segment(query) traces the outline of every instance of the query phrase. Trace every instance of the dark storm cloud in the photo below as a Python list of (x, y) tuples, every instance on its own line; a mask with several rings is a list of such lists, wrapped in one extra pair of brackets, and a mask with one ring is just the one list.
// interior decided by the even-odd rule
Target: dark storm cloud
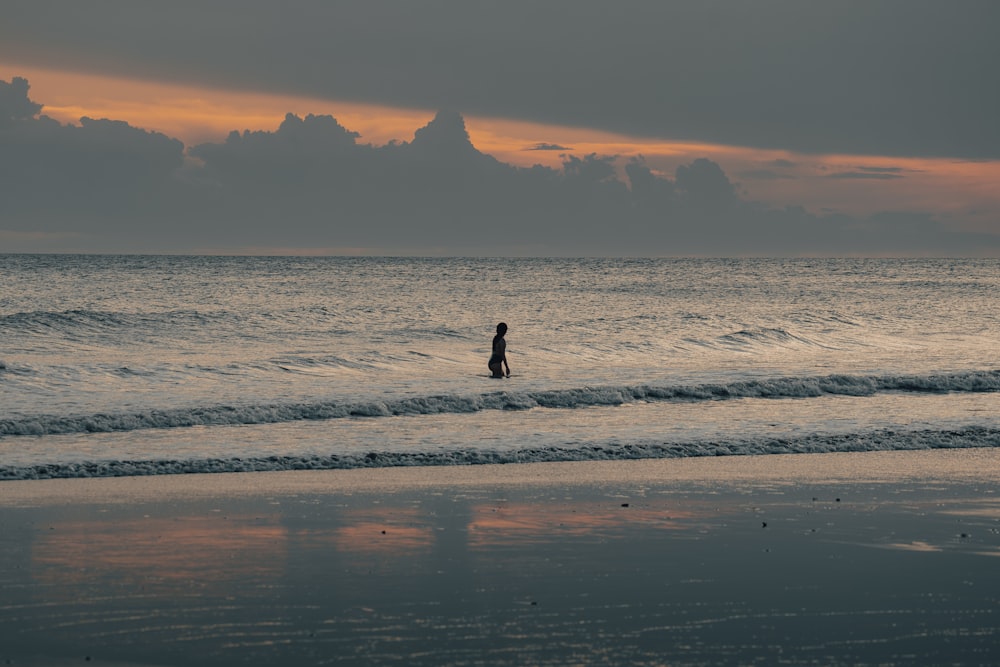
[(499, 4), (459, 0), (346, 0), (342, 1), (186, 0), (158, 3), (111, 0), (91, 4), (70, 0), (6, 0), (0, 23), (0, 60), (250, 90), (280, 92), (421, 108), (455, 108), (467, 113), (589, 127), (643, 136), (812, 152), (971, 158), (1000, 158), (1000, 90), (994, 73), (1000, 58), (1000, 4), (992, 0), (840, 0), (831, 3), (794, 0), (635, 0), (618, 4), (604, 0), (508, 0)]
[(29, 84), (27, 80), (21, 77), (14, 77), (9, 83), (0, 79), (0, 126), (14, 122), (32, 118), (41, 111), (42, 105), (31, 101), (28, 97)]
[(0, 199), (0, 229), (11, 231), (37, 231), (40, 225), (49, 225), (61, 232), (75, 232), (82, 229), (106, 231), (126, 228), (134, 222), (134, 215), (143, 214), (169, 200), (173, 173), (183, 165), (183, 144), (164, 135), (136, 128), (123, 121), (82, 118), (79, 126), (63, 125), (39, 113), (43, 107), (28, 98), (29, 82), (15, 77), (10, 83), (0, 81), (0, 185), (3, 195)]
[(80, 126), (63, 125), (39, 113), (45, 108), (29, 98), (27, 81), (15, 80), (0, 85), (0, 208), (0, 251), (190, 252), (252, 248), (361, 248), (397, 254), (557, 255), (690, 255), (986, 254), (1000, 252), (1000, 238), (953, 233), (927, 215), (898, 213), (859, 218), (834, 214), (818, 216), (794, 207), (776, 209), (743, 199), (721, 165), (704, 157), (679, 166), (671, 179), (653, 171), (640, 156), (626, 161), (622, 179), (617, 156), (563, 154), (561, 168), (517, 168), (481, 152), (471, 143), (461, 114), (442, 110), (409, 141), (378, 146), (359, 143), (359, 136), (328, 115), (286, 116), (276, 130), (233, 131), (223, 142), (202, 144), (185, 150), (179, 141), (114, 120), (82, 119)]

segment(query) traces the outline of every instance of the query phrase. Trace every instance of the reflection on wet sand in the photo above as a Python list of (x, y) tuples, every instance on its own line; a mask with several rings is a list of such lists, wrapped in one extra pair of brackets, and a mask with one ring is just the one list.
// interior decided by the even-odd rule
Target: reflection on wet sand
[(285, 568), (288, 533), (276, 517), (201, 517), (181, 516), (174, 518), (147, 518), (120, 519), (114, 522), (95, 520), (54, 523), (39, 527), (31, 546), (31, 574), (34, 580), (60, 590), (71, 585), (101, 581), (118, 585), (150, 585), (197, 581), (223, 587), (232, 582), (280, 577)]
[(101, 581), (127, 585), (147, 585), (196, 581), (222, 588), (233, 581), (279, 579), (286, 574), (290, 553), (317, 551), (352, 559), (409, 558), (432, 550), (436, 532), (424, 522), (416, 510), (387, 507), (328, 516), (333, 525), (307, 529), (284, 526), (282, 515), (142, 517), (104, 521), (98, 519), (51, 523), (37, 527), (31, 542), (30, 569), (33, 580), (58, 588)]
[(430, 486), (417, 488), (275, 492), (221, 498), (84, 505), (4, 505), (0, 497), (0, 663), (39, 665), (79, 663), (185, 665), (272, 664), (730, 664), (911, 664), (919, 657), (932, 664), (1000, 662), (994, 558), (1000, 551), (1000, 506), (988, 486), (918, 482), (685, 483), (668, 479), (516, 486)]
[[(985, 518), (1000, 521), (1000, 498), (992, 497), (984, 497), (977, 500), (975, 504), (971, 505), (964, 504), (960, 506), (952, 507), (948, 507), (947, 503), (938, 505), (943, 513), (958, 516)], [(994, 493), (993, 489), (989, 489), (989, 493)]]
[(477, 505), (470, 508), (471, 517), (468, 524), (469, 546), (478, 549), (487, 549), (501, 544), (508, 545), (514, 542), (548, 541), (570, 536), (581, 537), (643, 527), (652, 530), (667, 530), (678, 531), (691, 528), (691, 522), (702, 513), (691, 509), (681, 509), (675, 504), (668, 507), (633, 507), (631, 503), (621, 503), (615, 507), (612, 502), (592, 503), (582, 502), (564, 505), (544, 505), (521, 503), (505, 503), (493, 505)]
[(330, 547), (343, 554), (353, 554), (359, 556), (408, 557), (430, 551), (433, 546), (435, 532), (418, 510), (411, 508), (395, 508), (389, 507), (347, 512), (340, 517), (341, 525), (328, 534)]

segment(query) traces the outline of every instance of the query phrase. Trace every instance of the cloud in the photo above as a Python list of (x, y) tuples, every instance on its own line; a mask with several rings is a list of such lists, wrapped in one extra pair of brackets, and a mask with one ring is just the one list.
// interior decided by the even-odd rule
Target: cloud
[[(471, 141), (461, 113), (445, 110), (414, 132), (412, 140), (381, 145), (359, 143), (360, 136), (329, 115), (286, 115), (276, 129), (233, 131), (223, 142), (184, 147), (179, 141), (114, 120), (82, 118), (79, 126), (63, 125), (38, 113), (42, 107), (29, 99), (27, 83), (8, 84), (4, 107), (12, 120), (0, 127), (0, 173), (5, 174), (11, 195), (0, 200), (0, 240), (7, 250), (68, 250), (110, 252), (180, 252), (245, 249), (340, 248), (356, 253), (515, 255), (814, 255), (908, 253), (1000, 254), (1000, 238), (951, 232), (940, 221), (920, 213), (895, 212), (862, 218), (836, 214), (816, 215), (798, 207), (773, 208), (742, 197), (720, 163), (703, 157), (678, 166), (671, 175), (652, 169), (641, 156), (624, 161), (613, 155), (563, 155), (560, 167), (514, 167), (478, 150)], [(890, 168), (874, 168), (857, 173), (898, 177)]]
[(677, 168), (675, 180), (677, 187), (686, 197), (703, 205), (709, 205), (713, 206), (731, 204), (737, 199), (735, 188), (718, 164), (706, 158), (700, 158), (688, 165), (682, 165)]
[(895, 171), (876, 171), (862, 168), (855, 171), (834, 172), (827, 174), (826, 178), (837, 179), (877, 180), (894, 180), (903, 178), (903, 175)]
[(574, 150), (570, 147), (562, 146), (562, 145), (550, 143), (537, 143), (532, 146), (521, 149), (525, 151), (560, 151), (565, 152)]
[[(5, 195), (0, 200), (0, 227), (9, 232), (41, 231), (58, 235), (75, 233), (84, 226), (105, 231), (124, 228), (152, 209), (165, 211), (171, 198), (172, 174), (183, 165), (183, 144), (166, 136), (132, 127), (123, 121), (81, 118), (79, 126), (63, 125), (39, 113), (43, 106), (28, 98), (29, 87), (26, 81), (16, 78), (0, 87), (2, 116), (8, 120), (0, 125), (0, 173), (3, 177)], [(38, 230), (33, 225), (46, 223), (53, 228)]]
[(877, 173), (900, 174), (907, 170), (901, 167), (889, 167), (867, 166), (859, 166), (857, 170), (865, 172)]
[(797, 177), (786, 172), (798, 166), (796, 162), (781, 158), (767, 161), (762, 168), (748, 169), (739, 172), (739, 176), (747, 180), (764, 181), (792, 180)]
[(72, 0), (6, 0), (0, 30), (0, 61), (121, 75), (142, 79), (423, 109), (454, 108), (469, 114), (600, 129), (634, 136), (815, 153), (1000, 159), (1000, 87), (996, 86), (995, 63), (1000, 62), (1000, 2), (968, 2), (958, 7), (939, 0), (845, 0), (822, 3), (787, 0), (688, 2), (637, 0), (622, 8), (600, 0), (509, 0), (503, 3), (470, 3), (465, 0), (298, 1), (290, 8), (270, 0), (175, 0), (164, 4), (111, 0), (93, 6)]
[(790, 175), (777, 172), (773, 170), (765, 169), (754, 169), (752, 170), (744, 170), (739, 173), (739, 177), (749, 180), (771, 181), (778, 180), (793, 179), (794, 177)]
[(41, 111), (42, 105), (31, 101), (28, 97), (29, 84), (25, 78), (13, 77), (12, 82), (0, 81), (0, 125), (32, 118)]
[(834, 172), (827, 174), (827, 178), (838, 179), (877, 180), (894, 180), (904, 178), (906, 173), (917, 173), (918, 170), (895, 167), (871, 166), (858, 166), (856, 169), (848, 171)]

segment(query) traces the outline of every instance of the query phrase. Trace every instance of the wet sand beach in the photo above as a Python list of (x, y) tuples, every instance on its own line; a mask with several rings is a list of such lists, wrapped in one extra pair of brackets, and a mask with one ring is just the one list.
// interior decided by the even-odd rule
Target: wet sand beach
[(25, 481), (0, 483), (0, 662), (13, 665), (154, 665), (333, 664), (416, 665), (992, 664), (1000, 661), (1000, 496), (1000, 450), (968, 449), (629, 461)]

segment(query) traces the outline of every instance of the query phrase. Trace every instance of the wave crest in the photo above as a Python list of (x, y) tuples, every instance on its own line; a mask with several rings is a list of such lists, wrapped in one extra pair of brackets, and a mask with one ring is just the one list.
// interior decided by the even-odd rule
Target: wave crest
[(140, 476), (228, 472), (250, 472), (422, 466), (436, 466), (571, 461), (593, 461), (676, 458), (713, 456), (888, 451), (1000, 447), (1000, 428), (969, 427), (964, 429), (903, 431), (889, 430), (832, 435), (814, 434), (796, 438), (760, 438), (725, 442), (627, 443), (585, 444), (568, 447), (525, 448), (513, 450), (488, 450), (474, 449), (410, 452), (371, 452), (346, 455), (276, 456), (203, 459), (102, 461), (26, 466), (0, 466), (0, 480)]
[(726, 384), (605, 386), (518, 392), (496, 392), (469, 396), (438, 395), (362, 403), (328, 402), (234, 406), (222, 405), (116, 414), (76, 415), (39, 415), (0, 420), (0, 436), (31, 436), (204, 426), (245, 425), (344, 418), (467, 413), (489, 410), (526, 410), (539, 407), (561, 409), (607, 406), (646, 401), (683, 401), (688, 402), (750, 398), (784, 399), (817, 397), (824, 395), (867, 396), (886, 391), (932, 393), (1000, 391), (1000, 370), (989, 370), (937, 375), (883, 376), (834, 375), (818, 377), (791, 377), (740, 381)]

